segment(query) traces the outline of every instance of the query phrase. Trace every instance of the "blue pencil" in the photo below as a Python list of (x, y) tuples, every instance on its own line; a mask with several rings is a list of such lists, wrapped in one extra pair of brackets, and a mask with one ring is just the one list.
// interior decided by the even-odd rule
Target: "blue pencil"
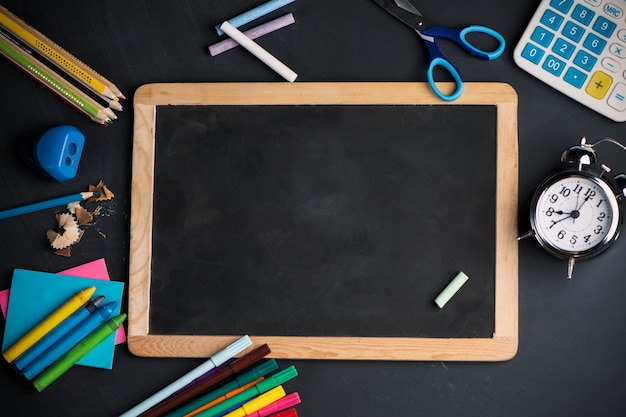
[[(236, 28), (240, 27), (267, 14), (268, 14), (296, 0), (271, 0), (263, 4), (247, 11), (227, 21)], [(225, 33), (220, 29), (221, 24), (214, 27), (219, 35), (223, 35)]]
[(99, 194), (99, 192), (83, 192), (74, 194), (27, 205), (11, 209), (0, 211), (0, 220), (16, 216), (46, 209), (71, 204), (69, 203), (79, 202)]
[(71, 349), (108, 319), (113, 313), (118, 303), (112, 302), (102, 306), (76, 326), (70, 332), (33, 361), (23, 370), (23, 374), (27, 379), (32, 380), (45, 369)]
[(100, 307), (104, 300), (105, 296), (99, 296), (93, 298), (80, 308), (74, 313), (55, 327), (39, 341), (33, 346), (21, 355), (14, 361), (13, 365), (19, 372), (23, 369), (65, 335), (72, 329)]

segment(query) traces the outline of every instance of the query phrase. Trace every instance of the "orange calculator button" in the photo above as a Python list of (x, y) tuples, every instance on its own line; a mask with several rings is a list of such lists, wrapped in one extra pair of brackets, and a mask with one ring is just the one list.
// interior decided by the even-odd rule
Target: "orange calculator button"
[(612, 77), (601, 71), (598, 71), (593, 74), (586, 88), (586, 92), (591, 96), (597, 99), (602, 99), (606, 94), (613, 81)]

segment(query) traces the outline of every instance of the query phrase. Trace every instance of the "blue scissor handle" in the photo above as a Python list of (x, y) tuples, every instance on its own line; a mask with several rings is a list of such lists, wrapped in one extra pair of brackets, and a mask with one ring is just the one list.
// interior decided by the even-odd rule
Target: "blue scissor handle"
[[(484, 26), (473, 25), (460, 29), (450, 29), (439, 26), (433, 26), (425, 30), (418, 33), (425, 42), (429, 53), (430, 59), (427, 74), (429, 84), (436, 95), (443, 100), (448, 101), (454, 101), (460, 96), (463, 90), (463, 81), (457, 68), (443, 56), (436, 43), (437, 39), (441, 38), (453, 41), (462, 47), (473, 56), (487, 60), (492, 60), (501, 56), (505, 48), (506, 43), (503, 37), (499, 33), (492, 29)], [(444, 68), (451, 75), (455, 82), (456, 86), (455, 91), (448, 95), (441, 92), (435, 83), (433, 73), (437, 66)], [(498, 47), (493, 51), (485, 51), (478, 48), (471, 44), (466, 38), (469, 33), (482, 33), (490, 36), (498, 41)]]
[[(504, 51), (506, 44), (504, 37), (496, 31), (488, 27), (477, 25), (470, 25), (470, 26), (458, 29), (451, 29), (439, 26), (433, 26), (421, 32), (421, 34), (437, 39), (438, 38), (450, 40), (458, 44), (474, 57), (487, 60), (493, 60), (501, 56)], [(496, 40), (499, 44), (494, 51), (486, 51), (476, 47), (466, 37), (473, 33), (479, 33), (484, 34)]]

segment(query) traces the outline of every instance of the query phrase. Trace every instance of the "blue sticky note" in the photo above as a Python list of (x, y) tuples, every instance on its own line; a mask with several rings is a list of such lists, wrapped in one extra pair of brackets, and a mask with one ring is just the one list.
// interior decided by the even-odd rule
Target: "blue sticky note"
[[(101, 295), (105, 297), (105, 303), (117, 301), (119, 305), (113, 315), (120, 314), (124, 285), (122, 282), (76, 277), (43, 272), (20, 269), (14, 269), (2, 347), (2, 351), (4, 351), (45, 318), (80, 290), (92, 286), (97, 287), (94, 296)], [(115, 346), (115, 333), (108, 338), (80, 360), (77, 364), (106, 369), (112, 368), (114, 350)]]

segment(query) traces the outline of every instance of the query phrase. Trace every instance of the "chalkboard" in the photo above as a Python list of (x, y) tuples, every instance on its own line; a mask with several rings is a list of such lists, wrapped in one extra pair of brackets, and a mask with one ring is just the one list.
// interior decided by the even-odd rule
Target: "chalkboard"
[[(245, 333), (257, 343), (268, 343), (275, 358), (429, 360), (507, 360), (517, 351), (517, 171), (516, 94), (507, 84), (468, 84), (462, 98), (452, 103), (439, 102), (422, 83), (268, 83), (240, 84), (149, 84), (138, 89), (135, 98), (129, 297), (129, 347), (133, 353), (146, 356), (208, 356)], [(444, 308), (438, 308), (432, 300), (460, 270), (471, 278)]]

